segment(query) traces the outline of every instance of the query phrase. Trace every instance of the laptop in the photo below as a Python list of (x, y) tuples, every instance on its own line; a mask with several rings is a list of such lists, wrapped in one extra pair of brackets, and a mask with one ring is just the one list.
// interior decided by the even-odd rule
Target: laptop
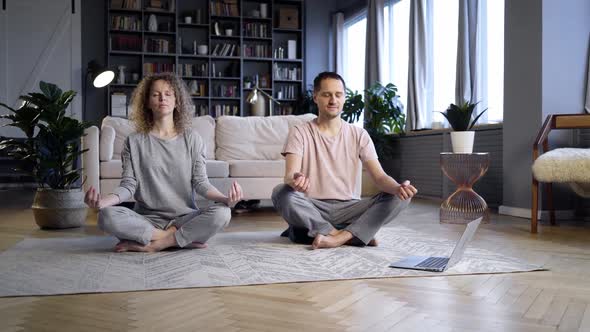
[(471, 240), (482, 220), (481, 217), (468, 223), (461, 237), (455, 247), (450, 257), (439, 257), (417, 256), (411, 256), (399, 261), (391, 263), (388, 267), (397, 268), (423, 270), (435, 272), (442, 272), (451, 267), (460, 261), (467, 246), (467, 243)]

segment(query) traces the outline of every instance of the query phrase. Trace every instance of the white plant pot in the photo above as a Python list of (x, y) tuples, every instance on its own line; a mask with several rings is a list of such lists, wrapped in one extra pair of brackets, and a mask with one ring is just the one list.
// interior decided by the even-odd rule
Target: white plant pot
[(451, 140), (453, 151), (453, 153), (473, 153), (473, 147), (474, 137), (475, 131), (455, 131), (450, 133), (451, 135)]

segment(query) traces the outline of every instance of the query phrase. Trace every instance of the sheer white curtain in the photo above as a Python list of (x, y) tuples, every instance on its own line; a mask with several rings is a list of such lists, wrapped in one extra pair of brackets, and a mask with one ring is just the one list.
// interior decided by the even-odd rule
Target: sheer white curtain
[(408, 102), (408, 67), (409, 45), (409, 30), (410, 4), (411, 0), (390, 0), (386, 2), (384, 10), (384, 48), (382, 68), (382, 73), (383, 83), (393, 83), (398, 89), (398, 94), (405, 110)]
[(409, 49), (407, 123), (406, 126), (407, 131), (415, 130), (430, 127), (432, 120), (432, 95), (433, 89), (432, 74), (433, 70), (432, 33), (432, 26), (433, 0), (412, 0), (410, 8)]
[[(458, 35), (456, 69), (455, 96), (455, 103), (458, 104), (464, 101), (479, 102), (474, 112), (477, 114), (484, 110), (488, 107), (487, 88), (487, 55), (482, 49), (484, 45), (486, 33), (485, 14), (485, 0), (459, 0), (458, 13)], [(487, 113), (485, 113), (480, 118), (481, 123), (487, 122)]]
[(344, 73), (344, 61), (343, 57), (344, 45), (344, 15), (342, 12), (338, 12), (332, 15), (333, 38), (334, 62), (334, 71), (342, 76)]
[(383, 61), (382, 51), (383, 49), (383, 20), (384, 0), (369, 0), (368, 3), (366, 36), (365, 75), (365, 87), (369, 87), (378, 82), (382, 82), (381, 71), (381, 65)]

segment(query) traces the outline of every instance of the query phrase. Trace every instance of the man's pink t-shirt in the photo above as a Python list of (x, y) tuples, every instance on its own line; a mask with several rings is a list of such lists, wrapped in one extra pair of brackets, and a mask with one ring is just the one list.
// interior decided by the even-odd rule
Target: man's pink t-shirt
[(304, 124), (292, 127), (282, 152), (283, 156), (290, 153), (302, 156), (302, 166), (300, 171), (310, 179), (310, 186), (306, 195), (311, 198), (320, 199), (332, 199), (343, 200), (360, 199), (360, 194), (357, 189), (358, 175), (362, 166), (361, 162), (378, 159), (374, 145), (369, 135), (365, 129), (349, 124), (343, 120), (340, 132), (333, 137), (329, 137), (319, 131), (316, 119)]

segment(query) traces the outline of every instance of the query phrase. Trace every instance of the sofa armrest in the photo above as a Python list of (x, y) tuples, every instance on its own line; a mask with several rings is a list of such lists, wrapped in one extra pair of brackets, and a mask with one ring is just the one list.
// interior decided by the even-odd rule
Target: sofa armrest
[(99, 128), (95, 126), (91, 126), (85, 130), (85, 135), (82, 139), (82, 149), (89, 149), (82, 156), (82, 180), (85, 180), (83, 190), (87, 191), (91, 186), (96, 188), (97, 192), (100, 192), (99, 181)]

